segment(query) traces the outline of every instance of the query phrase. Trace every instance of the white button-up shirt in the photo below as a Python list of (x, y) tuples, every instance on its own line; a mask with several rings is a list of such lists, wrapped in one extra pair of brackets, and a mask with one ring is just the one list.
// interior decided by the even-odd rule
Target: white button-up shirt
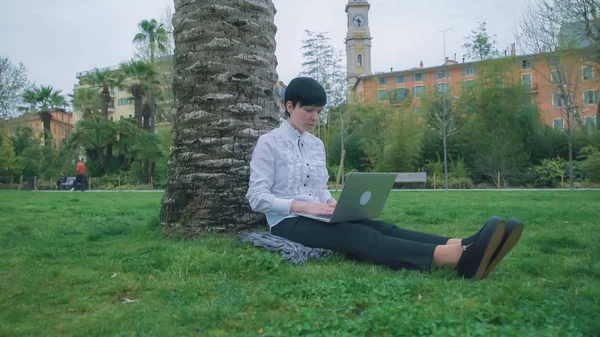
[(249, 188), (246, 196), (253, 211), (264, 213), (271, 228), (286, 218), (297, 216), (289, 213), (293, 200), (309, 202), (326, 203), (331, 197), (327, 184), (329, 177), (326, 165), (326, 159), (324, 146), (321, 140), (308, 132), (300, 133), (289, 124), (287, 120), (283, 120), (279, 127), (260, 137), (254, 150), (250, 164), (250, 173)]

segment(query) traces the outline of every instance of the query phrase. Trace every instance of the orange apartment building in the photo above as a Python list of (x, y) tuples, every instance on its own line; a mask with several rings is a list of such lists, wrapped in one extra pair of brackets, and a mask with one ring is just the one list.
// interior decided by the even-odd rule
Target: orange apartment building
[[(409, 97), (417, 105), (420, 98), (426, 91), (437, 90), (444, 92), (450, 90), (457, 93), (474, 84), (477, 78), (479, 62), (458, 63), (448, 59), (445, 65), (426, 68), (422, 66), (409, 70), (361, 76), (355, 86), (354, 92), (364, 101), (389, 101), (393, 104)], [(561, 101), (555, 93), (555, 85), (551, 82), (552, 72), (542, 56), (513, 56), (514, 66), (512, 75), (516, 75), (524, 86), (531, 88), (532, 99), (539, 105), (544, 123), (553, 127), (561, 129), (565, 127), (564, 115), (560, 110)], [(585, 124), (595, 128), (599, 85), (594, 65), (581, 60), (573, 63), (573, 67), (580, 67), (575, 72), (579, 78), (580, 87), (577, 93), (580, 112)]]
[[(348, 89), (349, 98), (355, 97), (362, 101), (388, 101), (393, 104), (408, 98), (418, 107), (421, 96), (427, 91), (432, 90), (449, 91), (458, 94), (465, 88), (475, 84), (481, 62), (465, 62), (461, 63), (448, 59), (438, 66), (424, 67), (422, 62), (418, 67), (406, 70), (372, 74), (371, 68), (371, 37), (369, 25), (369, 10), (371, 5), (365, 0), (348, 0), (346, 7), (348, 26), (346, 42)], [(511, 54), (507, 59), (513, 61), (512, 73), (507, 74), (531, 89), (532, 99), (538, 103), (544, 123), (559, 129), (565, 128), (566, 124), (560, 107), (563, 103), (559, 95), (555, 94), (555, 86), (552, 82), (553, 71), (547, 65), (543, 54), (535, 55), (516, 55), (514, 44)], [(588, 128), (596, 125), (596, 111), (598, 107), (598, 94), (600, 74), (595, 75), (595, 67), (580, 56), (574, 56), (568, 62), (574, 71), (568, 71), (579, 77), (580, 88), (577, 92), (579, 112)]]
[[(50, 123), (50, 128), (55, 148), (57, 149), (61, 147), (70, 135), (73, 129), (73, 117), (71, 112), (51, 111), (52, 119)], [(9, 135), (14, 135), (18, 127), (31, 127), (35, 136), (42, 139), (43, 123), (37, 113), (27, 113), (7, 121)]]

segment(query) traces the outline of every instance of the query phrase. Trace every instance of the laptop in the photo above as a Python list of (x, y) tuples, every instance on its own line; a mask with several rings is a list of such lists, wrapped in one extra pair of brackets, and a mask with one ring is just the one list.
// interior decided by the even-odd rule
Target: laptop
[(397, 176), (395, 173), (366, 173), (352, 172), (349, 175), (342, 191), (333, 214), (331, 215), (315, 215), (304, 213), (293, 213), (301, 216), (329, 223), (333, 223), (371, 219), (379, 217), (392, 188)]

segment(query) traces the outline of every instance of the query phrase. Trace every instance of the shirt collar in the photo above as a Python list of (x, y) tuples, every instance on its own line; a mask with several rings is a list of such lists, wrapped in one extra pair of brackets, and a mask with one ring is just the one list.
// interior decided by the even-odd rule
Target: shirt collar
[(286, 119), (282, 119), (281, 122), (280, 128), (282, 131), (288, 138), (296, 140), (299, 139), (304, 140), (308, 133), (308, 132), (304, 131), (301, 135)]

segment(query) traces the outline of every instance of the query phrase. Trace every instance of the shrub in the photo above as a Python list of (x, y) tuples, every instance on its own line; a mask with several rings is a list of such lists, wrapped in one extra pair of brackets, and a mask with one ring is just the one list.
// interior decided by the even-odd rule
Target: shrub
[(564, 160), (558, 157), (551, 159), (543, 159), (540, 165), (535, 167), (535, 171), (537, 175), (537, 179), (539, 184), (543, 186), (554, 187), (560, 179), (559, 178), (567, 175), (566, 164)]
[(596, 183), (600, 183), (600, 152), (597, 151), (592, 154), (588, 156), (586, 160), (580, 164), (582, 170), (589, 179), (592, 182)]

